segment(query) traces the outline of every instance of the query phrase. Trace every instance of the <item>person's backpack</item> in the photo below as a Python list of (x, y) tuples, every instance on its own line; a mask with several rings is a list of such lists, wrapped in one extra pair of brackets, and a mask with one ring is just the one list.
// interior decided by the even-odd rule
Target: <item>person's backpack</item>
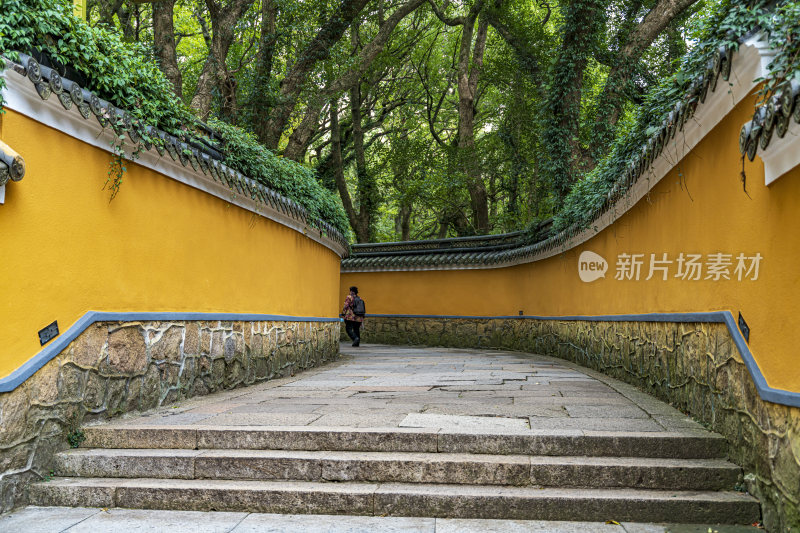
[(356, 316), (363, 317), (365, 316), (365, 303), (363, 299), (356, 295), (355, 294), (354, 299), (352, 306), (353, 312)]

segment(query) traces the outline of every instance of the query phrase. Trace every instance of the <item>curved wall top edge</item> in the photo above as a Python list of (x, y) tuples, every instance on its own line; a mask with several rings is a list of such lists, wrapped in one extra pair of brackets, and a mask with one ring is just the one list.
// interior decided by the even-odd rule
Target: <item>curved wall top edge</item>
[[(330, 236), (304, 220), (294, 202), (272, 192), (274, 204), (266, 204), (232, 188), (192, 167), (166, 156), (161, 156), (153, 150), (143, 150), (134, 163), (155, 171), (167, 177), (216, 197), (241, 208), (290, 228), (333, 251), (340, 257), (347, 257), (349, 250), (341, 235)], [(43, 100), (28, 79), (13, 69), (2, 70), (5, 61), (0, 58), (0, 68), (7, 83), (1, 94), (5, 100), (5, 107), (97, 148), (112, 153), (111, 144), (117, 135), (111, 127), (103, 127), (97, 120), (88, 120), (76, 111), (67, 109), (55, 95)]]
[[(735, 108), (759, 86), (757, 81), (768, 74), (768, 64), (774, 54), (761, 34), (756, 34), (743, 42), (733, 57), (733, 72), (729, 83), (719, 83), (715, 91), (710, 90), (704, 102), (699, 104), (694, 115), (664, 148), (629, 190), (591, 222), (588, 227), (573, 235), (557, 234), (548, 239), (500, 252), (458, 254), (456, 248), (449, 257), (445, 254), (383, 257), (376, 253), (370, 255), (378, 257), (360, 257), (356, 247), (353, 255), (343, 260), (341, 273), (452, 270), (495, 269), (530, 263), (553, 257), (583, 244), (619, 219), (641, 200)], [(759, 151), (758, 155), (765, 163), (765, 180), (768, 185), (796, 166), (800, 165), (800, 125), (792, 123), (784, 138), (776, 139), (768, 149)], [(499, 239), (517, 236), (516, 232), (487, 237)], [(404, 243), (387, 243), (396, 246)]]

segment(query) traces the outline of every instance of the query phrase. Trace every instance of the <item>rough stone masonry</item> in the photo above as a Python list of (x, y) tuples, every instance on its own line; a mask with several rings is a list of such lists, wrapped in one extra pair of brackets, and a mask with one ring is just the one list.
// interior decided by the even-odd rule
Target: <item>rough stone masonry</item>
[(290, 375), (301, 370), (317, 366), (338, 357), (339, 322), (250, 321), (182, 321), (178, 322), (104, 322), (91, 325), (57, 356), (14, 391), (0, 394), (0, 513), (27, 502), (27, 487), (30, 482), (45, 479), (51, 475), (53, 454), (80, 440), (82, 423), (135, 411), (143, 411), (170, 404), (181, 399)]
[(717, 323), (618, 322), (515, 319), (425, 318), (396, 316), (392, 317), (369, 317), (364, 326), (363, 338), (370, 342), (435, 346), (511, 349), (554, 356), (573, 361), (634, 385), (700, 420), (727, 438), (732, 461), (745, 468), (747, 490), (761, 501), (765, 524), (770, 531), (798, 530), (800, 526), (800, 408), (762, 401), (725, 325)]

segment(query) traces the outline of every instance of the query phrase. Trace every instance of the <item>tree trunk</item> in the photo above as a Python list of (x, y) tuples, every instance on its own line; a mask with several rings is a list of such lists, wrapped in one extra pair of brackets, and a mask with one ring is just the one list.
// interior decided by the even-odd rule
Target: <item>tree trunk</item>
[(373, 177), (368, 172), (366, 162), (361, 110), (362, 98), (359, 82), (351, 90), (350, 102), (353, 127), (353, 148), (355, 157), (359, 200), (358, 229), (360, 242), (370, 242), (374, 236), (374, 221), (377, 209), (377, 192)]
[(222, 118), (231, 124), (236, 125), (238, 120), (238, 109), (237, 94), (238, 80), (225, 69), (224, 71), (219, 74), (221, 78), (218, 83), (221, 94), (221, 108), (220, 113)]
[(439, 221), (439, 228), (436, 237), (438, 239), (442, 239), (446, 237), (449, 229), (450, 222), (447, 217), (443, 215)]
[[(359, 80), (385, 46), (397, 24), (406, 16), (423, 4), (426, 0), (411, 0), (396, 9), (392, 15), (382, 24), (374, 38), (360, 51), (355, 62), (356, 66), (346, 72), (323, 89), (320, 96), (329, 97), (347, 89)], [(296, 63), (289, 74), (281, 83), (281, 90), (278, 104), (272, 109), (263, 134), (258, 138), (269, 148), (276, 149), (282, 134), (294, 109), (299, 95), (308, 76), (316, 61), (309, 63), (308, 61)], [(307, 48), (302, 57), (306, 58), (312, 56), (308, 49), (317, 50), (315, 43), (325, 37), (325, 42), (334, 37), (333, 32), (323, 32), (327, 28), (324, 26), (313, 43)], [(367, 0), (345, 0), (346, 4), (353, 4), (346, 14), (353, 20), (358, 13), (349, 14), (357, 5), (359, 12)], [(327, 47), (324, 53), (317, 51), (317, 60), (326, 60), (329, 52)], [(332, 46), (342, 36), (343, 28), (327, 46)]]
[(524, 170), (524, 165), (522, 159), (516, 152), (516, 148), (514, 148), (514, 152), (512, 156), (511, 178), (509, 184), (508, 213), (515, 219), (517, 219), (519, 214), (519, 193), (520, 177), (524, 178), (523, 174)]
[(602, 153), (613, 139), (616, 126), (625, 103), (627, 90), (636, 68), (644, 53), (654, 41), (680, 13), (699, 0), (659, 0), (628, 36), (608, 74), (602, 95), (598, 100), (599, 104), (595, 120), (594, 132), (591, 153), (596, 157)]
[(321, 99), (314, 99), (309, 103), (302, 121), (294, 130), (289, 138), (288, 143), (283, 153), (284, 158), (296, 161), (302, 161), (305, 157), (306, 152), (313, 136), (319, 125), (319, 117), (323, 107)]
[(255, 89), (251, 103), (254, 113), (254, 131), (259, 140), (265, 135), (267, 126), (267, 115), (264, 111), (270, 108), (271, 104), (270, 97), (271, 90), (270, 85), (277, 41), (277, 17), (278, 9), (276, 0), (263, 0), (262, 8), (261, 32), (257, 62)]
[(124, 8), (125, 0), (98, 0), (96, 3), (99, 13), (99, 22), (112, 28), (115, 27), (114, 16), (116, 15), (123, 32), (124, 39), (128, 41), (132, 41), (134, 37), (134, 30), (131, 24), (131, 19), (130, 12)]
[[(413, 0), (394, 12), (392, 16), (380, 28), (374, 39), (357, 54), (356, 67), (347, 71), (341, 76), (329, 84), (310, 100), (307, 106), (306, 113), (301, 123), (291, 134), (284, 152), (284, 157), (298, 161), (303, 159), (313, 136), (318, 128), (318, 118), (323, 105), (324, 99), (333, 97), (350, 85), (351, 91), (355, 84), (360, 83), (361, 77), (383, 48), (397, 23), (415, 8), (422, 4), (424, 0)], [(381, 123), (392, 108), (387, 106), (378, 119)], [(356, 49), (354, 44), (354, 54)]]
[(396, 232), (400, 241), (408, 241), (411, 237), (411, 225), (412, 205), (402, 199), (398, 214), (396, 218)]
[(334, 98), (330, 104), (331, 130), (331, 144), (332, 164), (334, 177), (341, 199), (351, 227), (356, 234), (357, 242), (367, 242), (367, 239), (362, 239), (363, 236), (360, 230), (358, 217), (353, 205), (351, 197), (349, 193), (344, 175), (343, 163), (341, 153), (341, 134), (338, 116), (338, 103)]
[[(467, 179), (467, 186), (471, 202), (474, 230), (481, 235), (489, 232), (489, 224), (488, 196), (476, 155), (474, 133), (475, 97), (486, 44), (488, 21), (485, 17), (481, 17), (473, 48), (472, 40), (476, 19), (483, 4), (477, 1), (466, 18), (463, 27), (458, 63), (458, 75), (457, 84), (459, 100), (458, 143), (458, 157), (461, 169)], [(472, 47), (472, 57), (470, 62), (470, 51)]]
[(522, 68), (527, 72), (539, 91), (543, 91), (543, 78), (540, 66), (534, 52), (529, 45), (529, 40), (514, 34), (511, 30), (499, 17), (496, 10), (488, 10), (484, 15), (492, 26), (503, 39), (514, 51)]
[(595, 48), (596, 41), (603, 31), (605, 24), (605, 6), (601, 0), (571, 0), (564, 15), (564, 23), (565, 33), (553, 72), (549, 98), (547, 102), (548, 126), (543, 136), (548, 158), (547, 165), (559, 206), (563, 202), (576, 178), (581, 172), (583, 153), (580, 141), (580, 108), (585, 69), (589, 58)]
[[(230, 95), (231, 89), (235, 88), (235, 84), (231, 83), (225, 62), (235, 34), (236, 24), (255, 0), (233, 0), (229, 6), (223, 6), (215, 0), (205, 0), (211, 19), (212, 30), (208, 57), (199, 76), (196, 91), (191, 101), (191, 106), (202, 120), (206, 120), (211, 110), (215, 86), (224, 98)], [(223, 102), (223, 111), (225, 111), (226, 102)]]
[(368, 0), (343, 0), (336, 12), (325, 22), (315, 37), (301, 53), (288, 74), (281, 82), (279, 101), (271, 110), (259, 140), (270, 149), (276, 149), (280, 140), (281, 135), (296, 104), (298, 96), (309, 75), (317, 62), (327, 59), (334, 44), (339, 41), (345, 30), (368, 2)]
[(174, 30), (174, 5), (176, 0), (161, 0), (153, 3), (153, 29), (154, 51), (161, 70), (167, 79), (172, 83), (174, 92), (178, 97), (182, 97), (182, 74), (177, 64), (176, 45)]

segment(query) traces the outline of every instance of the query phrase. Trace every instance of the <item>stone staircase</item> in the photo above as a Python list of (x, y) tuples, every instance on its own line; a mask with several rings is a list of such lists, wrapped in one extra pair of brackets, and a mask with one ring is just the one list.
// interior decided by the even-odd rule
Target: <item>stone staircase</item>
[(264, 512), (271, 513), (564, 520), (750, 524), (761, 517), (758, 501), (733, 489), (742, 472), (724, 459), (725, 441), (713, 433), (635, 433), (562, 430), (509, 433), (462, 433), (433, 429), (376, 429), (308, 427), (184, 427), (119, 425), (87, 427), (84, 447), (57, 454), (56, 479), (31, 485), (30, 500), (35, 505)]

